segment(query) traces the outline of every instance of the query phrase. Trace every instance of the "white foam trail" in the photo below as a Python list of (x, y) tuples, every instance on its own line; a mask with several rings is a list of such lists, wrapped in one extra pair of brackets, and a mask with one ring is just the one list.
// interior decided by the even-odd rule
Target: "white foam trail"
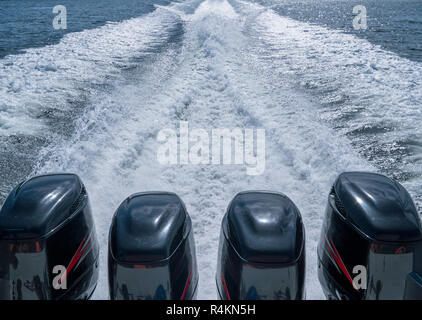
[(54, 109), (65, 111), (73, 107), (68, 101), (79, 100), (81, 96), (95, 92), (91, 85), (102, 84), (113, 78), (119, 78), (122, 69), (137, 65), (132, 59), (147, 52), (161, 43), (165, 45), (176, 20), (175, 15), (162, 9), (158, 9), (152, 13), (119, 23), (109, 23), (99, 28), (65, 35), (58, 44), (37, 48), (26, 49), (26, 53), (17, 55), (10, 55), (0, 60), (0, 135), (23, 134), (41, 135), (46, 130), (44, 121), (40, 115), (43, 110)]
[[(375, 158), (377, 153), (382, 153), (380, 166), (388, 169), (404, 171), (408, 175), (413, 177), (404, 183), (415, 198), (418, 205), (422, 209), (422, 197), (420, 190), (422, 167), (422, 146), (419, 138), (422, 134), (422, 63), (410, 61), (356, 36), (320, 26), (297, 21), (289, 18), (280, 16), (272, 10), (244, 1), (236, 1), (240, 10), (245, 14), (257, 14), (251, 24), (251, 29), (256, 33), (254, 38), (262, 43), (261, 58), (271, 62), (273, 69), (289, 81), (296, 83), (306, 90), (310, 89), (321, 92), (319, 102), (322, 107), (320, 113), (321, 119), (335, 126), (342, 127), (341, 132), (345, 134), (363, 133), (355, 138), (355, 143), (367, 153), (372, 153)], [(393, 155), (409, 151), (412, 155), (398, 159)]]
[[(351, 122), (349, 130), (362, 126), (361, 119), (365, 118), (365, 123), (376, 123), (381, 119), (387, 122), (400, 123), (408, 129), (413, 129), (420, 133), (422, 129), (417, 123), (421, 120), (422, 92), (422, 63), (409, 61), (355, 36), (315, 25), (299, 22), (285, 17), (281, 17), (271, 10), (266, 10), (256, 19), (256, 27), (267, 44), (271, 46), (274, 62), (281, 70), (293, 72), (303, 78), (302, 85), (309, 85), (312, 80), (316, 86), (319, 79), (330, 79), (338, 88), (335, 94), (351, 96), (353, 103), (366, 106), (365, 99), (371, 98), (372, 105), (365, 109), (365, 115), (355, 122)], [(328, 100), (336, 97), (328, 96)]]
[(224, 19), (238, 19), (239, 17), (231, 5), (226, 1), (213, 0), (209, 0), (201, 3), (195, 12), (191, 17), (195, 20), (203, 19), (210, 16), (211, 13), (214, 16), (218, 16)]

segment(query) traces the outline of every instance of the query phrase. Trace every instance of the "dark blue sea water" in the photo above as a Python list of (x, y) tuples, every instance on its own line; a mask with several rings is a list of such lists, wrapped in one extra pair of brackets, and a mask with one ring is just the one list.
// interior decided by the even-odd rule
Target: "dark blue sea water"
[[(170, 2), (166, 0), (123, 0), (119, 1), (113, 0), (65, 0), (61, 1), (45, 0), (0, 0), (0, 58), (8, 54), (15, 54), (21, 52), (26, 48), (43, 46), (56, 43), (67, 33), (81, 31), (85, 29), (90, 29), (98, 27), (108, 22), (115, 22), (139, 16), (154, 10), (153, 4), (165, 4)], [(55, 30), (52, 25), (53, 19), (55, 15), (52, 10), (57, 5), (62, 5), (66, 7), (67, 11), (67, 29)]]
[[(256, 2), (270, 7), (282, 15), (355, 34), (396, 53), (413, 60), (422, 61), (422, 0), (285, 0), (281, 1), (267, 0), (259, 0)], [(120, 21), (145, 14), (155, 9), (153, 4), (165, 4), (171, 1), (165, 0), (67, 0), (60, 1), (39, 0), (0, 0), (0, 58), (8, 54), (23, 52), (25, 48), (57, 43), (64, 34), (98, 27), (109, 21)], [(63, 5), (67, 8), (68, 20), (68, 30), (53, 30), (52, 23), (54, 16), (52, 9), (57, 4)], [(367, 10), (367, 20), (368, 30), (354, 31), (352, 24), (353, 16), (353, 7), (357, 5), (364, 5)]]
[[(267, 0), (260, 0), (260, 2), (266, 5), (272, 5), (274, 10), (283, 15), (287, 16), (303, 21), (309, 22), (350, 33), (379, 45), (386, 49), (405, 57), (417, 61), (422, 61), (422, 0), (322, 0), (318, 1), (302, 0), (285, 0), (281, 1)], [(354, 17), (353, 8), (358, 5), (364, 5), (367, 11), (367, 29), (358, 31), (354, 30), (352, 22)]]

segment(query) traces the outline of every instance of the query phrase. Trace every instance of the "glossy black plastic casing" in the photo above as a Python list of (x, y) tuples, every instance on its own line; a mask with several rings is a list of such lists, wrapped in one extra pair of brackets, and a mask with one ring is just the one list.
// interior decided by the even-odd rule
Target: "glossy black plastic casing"
[(229, 205), (222, 222), (216, 279), (219, 297), (224, 300), (263, 299), (273, 300), (278, 299), (304, 299), (305, 253), (305, 232), (300, 213), (292, 201), (286, 196), (280, 193), (261, 191), (245, 191), (236, 195)]
[[(318, 247), (318, 276), (324, 292), (328, 299), (377, 299), (372, 294), (368, 294), (373, 288), (368, 289), (354, 288), (352, 280), (354, 276), (353, 270), (355, 266), (364, 266), (368, 271), (368, 280), (374, 275), (374, 271), (369, 268), (370, 256), (380, 248), (411, 248), (414, 253), (413, 261), (413, 270), (420, 272), (422, 230), (420, 219), (414, 204), (408, 192), (397, 182), (380, 174), (363, 172), (346, 172), (339, 175), (335, 182), (329, 195), (320, 239)], [(395, 299), (402, 299), (407, 295), (397, 289), (397, 294), (391, 292), (390, 296)], [(401, 276), (406, 279), (407, 274), (396, 274), (390, 278)], [(388, 286), (380, 282), (376, 284), (379, 288)], [(384, 277), (384, 281), (389, 281), (388, 277)], [(411, 286), (410, 282), (405, 286)]]
[(181, 199), (175, 193), (161, 192), (147, 192), (134, 194), (126, 199), (118, 208), (113, 218), (109, 236), (109, 258), (108, 256), (110, 298), (114, 300), (161, 299), (195, 299), (198, 277), (195, 248), (191, 220)]
[[(99, 250), (88, 197), (85, 189), (79, 177), (73, 174), (51, 174), (32, 178), (13, 189), (6, 200), (0, 212), (0, 299), (87, 299), (93, 294), (98, 278), (98, 258)], [(66, 267), (66, 289), (54, 289), (53, 284), (53, 279), (61, 274), (57, 271), (53, 272), (54, 267), (59, 265)]]

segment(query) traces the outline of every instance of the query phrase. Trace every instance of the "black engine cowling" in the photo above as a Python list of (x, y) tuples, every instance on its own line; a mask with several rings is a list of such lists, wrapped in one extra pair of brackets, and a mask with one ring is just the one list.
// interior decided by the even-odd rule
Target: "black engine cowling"
[(34, 300), (79, 299), (87, 299), (93, 294), (98, 278), (98, 258), (99, 250), (93, 221), (87, 193), (79, 177), (73, 174), (53, 174), (35, 177), (17, 186), (10, 194), (6, 200), (0, 212), (0, 299)]
[(225, 300), (291, 300), (304, 298), (305, 258), (305, 233), (300, 213), (292, 201), (284, 195), (279, 193), (255, 191), (248, 191), (237, 194), (231, 202), (223, 219), (220, 240), (217, 270), (217, 286), (219, 297)]
[(347, 172), (339, 175), (335, 182), (329, 195), (327, 208), (318, 249), (318, 275), (325, 294), (329, 299), (386, 299), (390, 300), (405, 299), (420, 299), (422, 291), (422, 230), (419, 216), (410, 195), (399, 183), (380, 174), (361, 172)]
[(175, 193), (159, 192), (148, 192), (135, 194), (126, 199), (117, 210), (113, 218), (109, 236), (109, 255), (108, 262), (110, 299), (115, 300), (168, 300), (186, 300), (195, 298), (198, 281), (195, 247), (191, 220), (181, 199)]

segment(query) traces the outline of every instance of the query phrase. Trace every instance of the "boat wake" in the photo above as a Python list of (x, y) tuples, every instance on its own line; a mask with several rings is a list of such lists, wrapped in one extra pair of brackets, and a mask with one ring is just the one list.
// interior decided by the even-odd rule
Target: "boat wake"
[[(367, 170), (390, 173), (395, 170), (418, 202), (422, 199), (416, 188), (420, 182), (421, 146), (415, 143), (414, 147), (401, 153), (383, 152), (385, 146), (405, 141), (420, 132), (415, 120), (420, 122), (421, 66), (384, 51), (352, 36), (278, 16), (271, 8), (240, 0), (206, 0), (174, 3), (167, 7), (158, 6), (152, 13), (120, 23), (66, 36), (60, 44), (32, 50), (20, 56), (9, 56), (2, 60), (0, 73), (16, 74), (16, 80), (0, 76), (4, 104), (24, 107), (23, 111), (0, 111), (0, 133), (10, 135), (13, 130), (28, 135), (48, 135), (50, 140), (38, 153), (31, 174), (62, 171), (76, 172), (85, 183), (90, 196), (100, 245), (100, 278), (94, 299), (108, 298), (107, 275), (107, 242), (109, 228), (114, 211), (128, 195), (139, 191), (162, 190), (175, 192), (183, 199), (192, 218), (198, 258), (200, 299), (216, 299), (215, 277), (220, 224), (227, 206), (234, 194), (242, 190), (263, 189), (283, 192), (294, 201), (302, 214), (306, 230), (307, 269), (306, 274), (306, 298), (324, 299), (318, 282), (316, 249), (328, 192), (335, 177), (342, 171)], [(190, 127), (210, 131), (215, 128), (264, 128), (266, 133), (266, 169), (262, 175), (248, 176), (243, 165), (161, 165), (157, 159), (157, 134), (164, 128), (178, 129), (180, 121), (188, 121)], [(73, 112), (74, 105), (68, 101), (80, 101), (84, 97), (81, 110), (77, 112), (67, 135), (38, 115), (41, 103), (63, 112)], [(396, 103), (390, 103), (378, 100), (388, 97)]]

